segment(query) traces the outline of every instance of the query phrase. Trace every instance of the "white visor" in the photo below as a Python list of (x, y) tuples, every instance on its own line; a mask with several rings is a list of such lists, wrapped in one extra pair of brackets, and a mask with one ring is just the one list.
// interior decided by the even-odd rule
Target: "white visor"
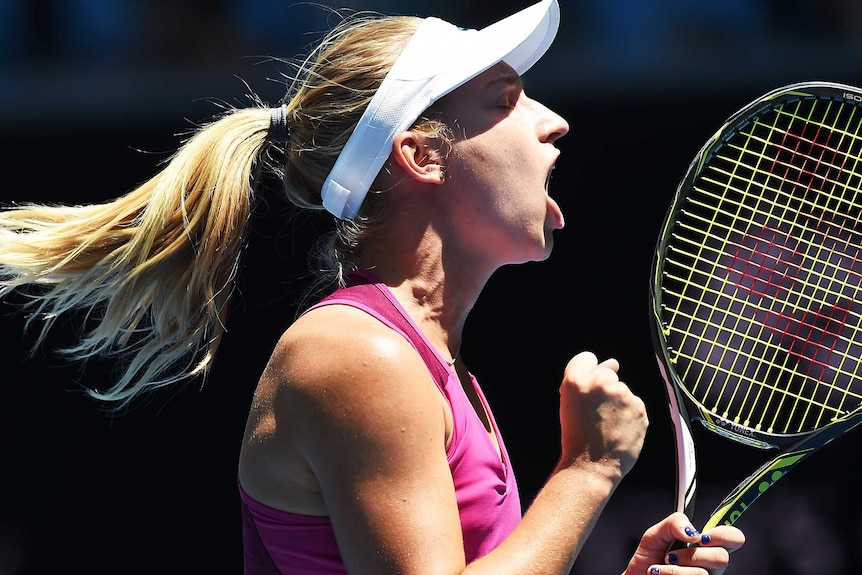
[(351, 218), (356, 215), (372, 183), (390, 154), (394, 138), (399, 133), (408, 129), (434, 102), (501, 61), (507, 63), (520, 75), (527, 71), (546, 51), (556, 35), (559, 24), (559, 8), (557, 0), (543, 0), (479, 31), (461, 28), (434, 17), (426, 18), (411, 38), (378, 89), (337, 159), (322, 188), (321, 194), (324, 207), (339, 219)]

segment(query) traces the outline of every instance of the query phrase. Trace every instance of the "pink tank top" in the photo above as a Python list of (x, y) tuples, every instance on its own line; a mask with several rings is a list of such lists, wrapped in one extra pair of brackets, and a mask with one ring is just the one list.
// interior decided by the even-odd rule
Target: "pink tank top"
[[(450, 406), (453, 416), (453, 432), (447, 456), (454, 483), (461, 522), (465, 554), (468, 563), (490, 552), (512, 532), (521, 519), (521, 506), (517, 487), (507, 452), (484, 395), (472, 375), (471, 380), (492, 423), (502, 454), (501, 460), (454, 372), (428, 341), (387, 287), (366, 271), (353, 273), (346, 288), (340, 288), (314, 306), (338, 304), (353, 306), (368, 313), (404, 336), (418, 352)], [(345, 575), (346, 570), (341, 560), (332, 526), (328, 517), (313, 517), (276, 510), (251, 499), (240, 486), (242, 510), (245, 575), (265, 575), (284, 574)]]

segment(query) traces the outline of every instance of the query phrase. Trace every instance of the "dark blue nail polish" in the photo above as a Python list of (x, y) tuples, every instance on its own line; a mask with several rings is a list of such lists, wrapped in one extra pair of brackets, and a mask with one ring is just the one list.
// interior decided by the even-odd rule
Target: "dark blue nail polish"
[(708, 535), (702, 535), (701, 538), (701, 543), (703, 544), (707, 544), (711, 541), (711, 537)]
[(683, 530), (687, 536), (693, 536), (698, 534), (699, 532), (693, 528), (691, 527), (687, 527)]
[(673, 553), (669, 553), (667, 556), (667, 562), (674, 565), (678, 563), (678, 559), (677, 555)]
[(649, 570), (650, 575), (659, 575), (660, 573), (660, 569), (657, 567), (651, 567)]

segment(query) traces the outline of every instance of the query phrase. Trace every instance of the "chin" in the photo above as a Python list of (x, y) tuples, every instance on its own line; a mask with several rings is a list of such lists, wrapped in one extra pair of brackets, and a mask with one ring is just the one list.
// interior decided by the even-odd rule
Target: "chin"
[(554, 246), (554, 241), (553, 230), (549, 230), (545, 235), (544, 248), (544, 252), (542, 258), (538, 261), (543, 261), (549, 258), (553, 250)]
[(547, 260), (550, 256), (552, 252), (554, 243), (552, 238), (546, 238), (537, 253), (527, 258), (524, 262), (541, 262)]

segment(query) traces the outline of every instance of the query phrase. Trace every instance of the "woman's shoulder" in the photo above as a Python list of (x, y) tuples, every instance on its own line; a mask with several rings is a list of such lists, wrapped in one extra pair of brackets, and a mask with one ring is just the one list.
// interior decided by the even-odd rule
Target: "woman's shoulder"
[(259, 399), (269, 395), (272, 409), (306, 430), (304, 437), (314, 436), (317, 428), (321, 437), (327, 437), (333, 427), (351, 430), (351, 436), (365, 435), (368, 441), (378, 432), (385, 436), (389, 435), (388, 426), (421, 419), (420, 412), (437, 413), (435, 425), (444, 423), (444, 401), (422, 358), (402, 335), (362, 311), (349, 306), (333, 305), (314, 309), (297, 320), (281, 337), (259, 386)]
[(273, 352), (268, 370), (276, 370), (284, 384), (295, 388), (307, 385), (325, 388), (338, 385), (346, 381), (374, 378), (386, 379), (395, 374), (416, 374), (428, 378), (425, 364), (407, 339), (387, 325), (364, 311), (348, 305), (333, 304), (312, 309), (296, 320), (281, 336)]
[(330, 359), (335, 361), (341, 358), (348, 359), (357, 354), (384, 354), (392, 348), (407, 344), (406, 340), (388, 326), (370, 314), (353, 306), (340, 304), (332, 304), (311, 309), (296, 320), (282, 335), (275, 348), (293, 359), (307, 356), (318, 357), (331, 355)]

